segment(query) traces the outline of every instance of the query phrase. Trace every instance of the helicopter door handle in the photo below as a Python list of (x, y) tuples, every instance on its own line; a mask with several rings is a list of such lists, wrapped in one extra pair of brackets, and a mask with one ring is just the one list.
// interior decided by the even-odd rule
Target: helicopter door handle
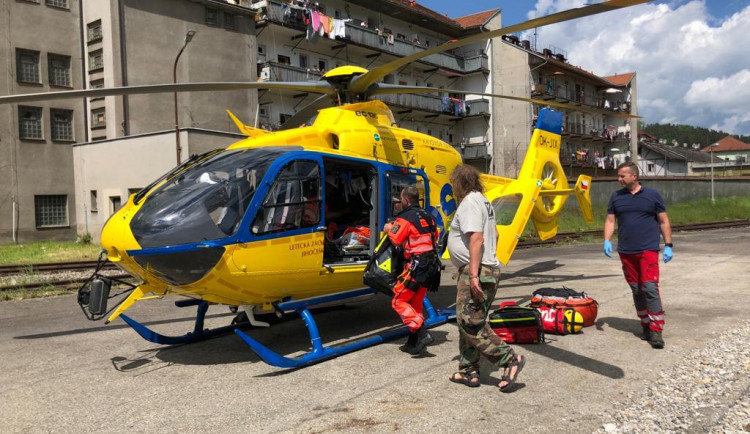
[(327, 226), (318, 226), (316, 229), (316, 231), (323, 231), (327, 230)]

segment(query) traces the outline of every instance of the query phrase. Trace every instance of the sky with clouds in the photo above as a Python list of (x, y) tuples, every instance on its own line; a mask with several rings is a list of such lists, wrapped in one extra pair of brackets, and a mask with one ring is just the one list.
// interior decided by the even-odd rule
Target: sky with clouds
[[(537, 29), (537, 49), (554, 46), (565, 50), (570, 63), (603, 76), (633, 71), (637, 72), (639, 113), (647, 123), (677, 123), (712, 128), (735, 134), (750, 134), (750, 5), (747, 0), (675, 0), (658, 1)], [(585, 0), (541, 0), (533, 1), (501, 0), (477, 0), (457, 6), (455, 1), (435, 0), (421, 0), (420, 4), (453, 18), (490, 9), (502, 8), (504, 26), (568, 9), (584, 6)]]

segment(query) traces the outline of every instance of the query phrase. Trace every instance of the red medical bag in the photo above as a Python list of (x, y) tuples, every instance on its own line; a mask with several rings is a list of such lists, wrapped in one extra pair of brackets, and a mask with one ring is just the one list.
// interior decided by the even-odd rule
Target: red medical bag
[(505, 302), (500, 305), (500, 308), (489, 315), (489, 323), (494, 333), (500, 337), (504, 342), (518, 344), (543, 342), (544, 340), (540, 314), (537, 309), (519, 306), (514, 302)]

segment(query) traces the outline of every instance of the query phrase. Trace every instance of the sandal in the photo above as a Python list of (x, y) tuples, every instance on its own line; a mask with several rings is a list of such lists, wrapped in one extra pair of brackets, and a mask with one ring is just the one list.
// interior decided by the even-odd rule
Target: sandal
[[(502, 375), (500, 383), (505, 382), (505, 386), (498, 386), (501, 391), (505, 392), (514, 384), (517, 379), (519, 374), (523, 368), (526, 361), (525, 357), (521, 355), (516, 355), (514, 352), (513, 359), (505, 366), (507, 374)], [(512, 375), (514, 366), (516, 368), (514, 376)]]
[(462, 371), (456, 371), (449, 379), (450, 381), (456, 383), (465, 385), (469, 387), (480, 387), (479, 376), (479, 372), (477, 371), (466, 372)]

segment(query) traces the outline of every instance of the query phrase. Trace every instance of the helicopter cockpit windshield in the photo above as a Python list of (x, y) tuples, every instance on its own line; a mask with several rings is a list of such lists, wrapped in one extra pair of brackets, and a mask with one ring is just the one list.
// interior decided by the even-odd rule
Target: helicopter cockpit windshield
[(147, 198), (131, 223), (131, 231), (142, 248), (162, 247), (224, 238), (234, 234), (259, 184), (271, 164), (282, 154), (295, 149), (287, 147), (266, 147), (251, 149), (228, 150), (219, 153), (188, 168), (177, 176), (169, 180)]

